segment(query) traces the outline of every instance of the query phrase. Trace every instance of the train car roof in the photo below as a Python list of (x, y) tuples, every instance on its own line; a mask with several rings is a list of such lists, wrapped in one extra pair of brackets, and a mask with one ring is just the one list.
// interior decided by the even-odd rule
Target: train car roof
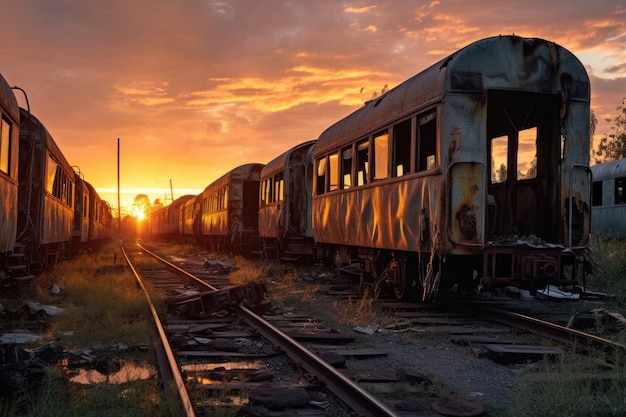
[(20, 122), (19, 109), (16, 98), (10, 86), (2, 75), (0, 73), (0, 104), (5, 112), (11, 117), (13, 122), (19, 125)]
[(201, 194), (214, 191), (214, 190), (219, 189), (234, 181), (238, 181), (253, 180), (258, 181), (260, 172), (264, 165), (259, 163), (249, 163), (237, 167), (231, 170), (207, 186)]
[(312, 140), (296, 145), (267, 163), (263, 168), (260, 175), (261, 180), (272, 176), (281, 171), (285, 169), (285, 166), (290, 155), (295, 151), (302, 148), (309, 147), (315, 144), (316, 140)]
[[(545, 93), (560, 93), (569, 98), (588, 102), (590, 97), (588, 75), (582, 63), (570, 52), (555, 43), (536, 38), (523, 38), (516, 36), (497, 36), (476, 41), (441, 60), (375, 99), (366, 102), (364, 106), (328, 128), (320, 136), (315, 147), (315, 154), (319, 155), (347, 144), (356, 139), (369, 135), (393, 122), (441, 100), (447, 93), (483, 93), (490, 89), (535, 91)], [(559, 91), (553, 90), (556, 85)]]
[[(32, 125), (32, 128), (44, 133), (46, 147), (58, 162), (63, 165), (66, 171), (71, 172), (74, 178), (77, 176), (73, 169), (52, 137), (43, 124), (30, 112), (20, 107), (20, 117), (21, 125), (20, 136), (28, 134), (29, 126), (27, 125)], [(42, 145), (42, 140), (41, 135), (36, 134), (29, 136)]]
[(590, 167), (591, 171), (592, 171), (593, 181), (600, 181), (606, 179), (620, 177), (626, 177), (626, 159), (619, 159), (594, 165)]

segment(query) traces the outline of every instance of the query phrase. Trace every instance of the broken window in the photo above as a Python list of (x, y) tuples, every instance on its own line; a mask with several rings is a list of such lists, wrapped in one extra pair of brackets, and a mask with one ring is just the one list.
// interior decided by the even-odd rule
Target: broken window
[(491, 180), (492, 184), (504, 183), (507, 179), (508, 163), (508, 136), (501, 136), (491, 139)]
[(368, 159), (369, 151), (369, 140), (366, 140), (357, 144), (357, 185), (360, 186), (364, 185), (368, 183), (368, 176), (369, 168), (368, 170), (369, 163)]
[(392, 176), (399, 177), (404, 175), (410, 172), (411, 142), (411, 130), (412, 120), (408, 119), (396, 124), (393, 128), (393, 165)]
[(417, 142), (419, 144), (418, 148), (417, 162), (418, 160), (417, 169), (419, 171), (430, 170), (436, 168), (438, 164), (436, 157), (436, 142), (437, 138), (436, 133), (436, 113), (433, 111), (422, 116), (418, 117)]
[(325, 194), (326, 171), (326, 158), (324, 157), (317, 160), (316, 163), (316, 189), (315, 191), (317, 195)]
[(341, 189), (349, 189), (352, 185), (352, 164), (353, 156), (352, 146), (342, 149), (341, 168)]
[(603, 181), (595, 181), (592, 185), (592, 206), (602, 206)]
[(537, 127), (532, 127), (534, 128), (525, 129), (518, 132), (517, 167), (517, 180), (528, 179), (533, 179), (537, 177)]

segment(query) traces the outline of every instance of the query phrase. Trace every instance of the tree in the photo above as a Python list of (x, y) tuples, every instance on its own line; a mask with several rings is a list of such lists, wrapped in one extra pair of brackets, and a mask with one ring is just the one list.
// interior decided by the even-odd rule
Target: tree
[(618, 115), (613, 119), (606, 119), (607, 122), (613, 122), (614, 124), (611, 128), (611, 133), (604, 135), (601, 139), (596, 152), (595, 153), (595, 162), (598, 163), (610, 161), (619, 159), (626, 158), (626, 98), (624, 98), (621, 105), (616, 108)]
[(149, 198), (146, 194), (139, 194), (135, 196), (132, 206), (133, 208), (132, 212), (136, 218), (142, 218), (150, 214), (151, 210), (151, 204)]

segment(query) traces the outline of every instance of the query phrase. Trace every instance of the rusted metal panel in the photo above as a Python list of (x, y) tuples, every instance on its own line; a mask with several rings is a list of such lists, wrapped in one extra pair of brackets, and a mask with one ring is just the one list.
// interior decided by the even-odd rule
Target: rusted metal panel
[(452, 243), (459, 245), (482, 247), (485, 241), (485, 224), (484, 226), (486, 200), (485, 189), (485, 170), (483, 164), (476, 162), (457, 162), (449, 166), (448, 176), (449, 190), (449, 203), (450, 207), (448, 219), (448, 237)]
[[(372, 247), (384, 249), (408, 251), (421, 251), (429, 248), (432, 242), (438, 245), (442, 242), (434, 237), (445, 225), (445, 218), (443, 214), (443, 205), (439, 198), (443, 185), (441, 175), (405, 176), (397, 179), (377, 182), (368, 187), (358, 187), (338, 193), (327, 194), (313, 197), (313, 229), (316, 242), (353, 246)], [(434, 249), (439, 252), (444, 249), (441, 245)]]
[[(19, 192), (18, 238), (30, 241), (34, 246), (68, 242), (72, 239), (74, 214), (73, 210), (75, 174), (72, 168), (47, 130), (37, 118), (25, 110), (20, 108), (21, 119), (20, 142)], [(64, 187), (64, 201), (50, 195), (46, 189), (48, 178), (48, 166), (50, 159), (54, 161), (60, 168), (67, 183), (58, 187)]]
[(16, 99), (11, 88), (2, 75), (0, 73), (0, 112), (5, 119), (6, 125), (2, 128), (9, 128), (9, 146), (10, 154), (8, 160), (8, 168), (6, 172), (0, 170), (0, 253), (8, 252), (12, 250), (15, 244), (17, 229), (18, 193), (18, 181), (19, 131), (20, 124), (19, 109)]
[(62, 204), (57, 200), (48, 195), (44, 195), (43, 214), (40, 225), (41, 239), (39, 243), (44, 244), (67, 242), (71, 241), (73, 227), (74, 213), (72, 209)]
[(1, 204), (0, 211), (0, 253), (8, 252), (12, 250), (15, 244), (17, 228), (17, 212), (18, 208), (17, 195), (18, 188), (16, 183), (12, 181), (0, 174), (0, 200)]

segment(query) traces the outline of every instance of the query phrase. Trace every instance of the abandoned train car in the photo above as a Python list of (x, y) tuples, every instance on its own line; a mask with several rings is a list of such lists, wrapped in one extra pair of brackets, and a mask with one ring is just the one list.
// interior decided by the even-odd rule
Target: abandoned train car
[(264, 258), (278, 257), (288, 261), (296, 261), (302, 258), (311, 258), (313, 251), (312, 215), (311, 211), (313, 154), (314, 140), (297, 145), (266, 164), (260, 175), (260, 198), (258, 219), (259, 235), (261, 239), (262, 246), (261, 250)]
[(591, 167), (593, 176), (592, 197), (592, 226), (593, 232), (605, 237), (619, 239), (626, 239), (626, 159), (621, 159), (608, 162), (597, 164)]
[(233, 169), (209, 185), (198, 197), (199, 210), (197, 214), (199, 223), (197, 239), (212, 249), (245, 253), (255, 251), (258, 247), (258, 218), (260, 173), (264, 165), (257, 163), (251, 163), (242, 165)]
[(30, 264), (42, 266), (56, 263), (63, 254), (73, 235), (74, 211), (75, 173), (58, 146), (42, 123), (27, 110), (20, 108), (21, 118), (19, 157), (19, 188), (18, 241), (23, 242), (27, 245), (27, 251), (30, 255)]
[(458, 283), (479, 288), (507, 284), (533, 289), (573, 282), (577, 256), (589, 244), (591, 216), (589, 154), (590, 87), (588, 75), (579, 60), (563, 47), (542, 39), (500, 36), (477, 41), (445, 58), (377, 98), (322, 132), (314, 147), (315, 174), (312, 212), (313, 235), (319, 252), (340, 258), (343, 263), (361, 262), (367, 280), (391, 284), (398, 298), (413, 296), (432, 300), (439, 291)]
[(168, 205), (160, 208), (152, 212), (147, 220), (149, 233), (153, 235), (157, 235), (173, 237), (178, 237), (181, 233), (181, 220), (182, 207), (191, 199), (196, 197), (192, 195), (185, 195), (178, 198)]

